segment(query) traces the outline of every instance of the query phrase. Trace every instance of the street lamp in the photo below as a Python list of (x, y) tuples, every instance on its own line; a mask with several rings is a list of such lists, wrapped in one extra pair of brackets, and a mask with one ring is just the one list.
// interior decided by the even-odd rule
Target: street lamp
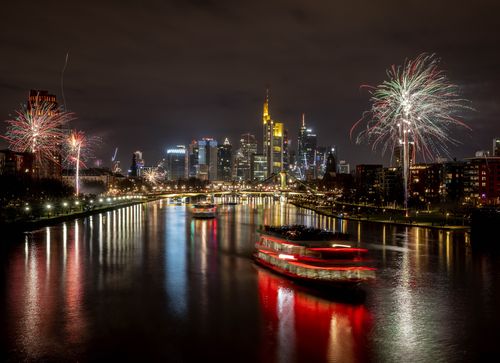
[(52, 208), (52, 205), (51, 204), (47, 204), (46, 206), (47, 212), (47, 217), (48, 217), (50, 216), (50, 212)]

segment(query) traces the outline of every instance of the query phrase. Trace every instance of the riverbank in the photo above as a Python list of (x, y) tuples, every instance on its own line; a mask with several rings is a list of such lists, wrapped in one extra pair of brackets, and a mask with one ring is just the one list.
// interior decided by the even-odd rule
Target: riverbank
[(332, 207), (326, 207), (318, 206), (307, 203), (302, 203), (295, 201), (288, 201), (297, 207), (311, 210), (321, 215), (336, 218), (348, 220), (368, 222), (369, 223), (388, 224), (413, 227), (418, 227), (434, 229), (470, 232), (470, 226), (466, 225), (456, 225), (446, 224), (446, 220), (429, 222), (421, 221), (414, 217), (405, 219), (405, 217), (401, 216), (397, 219), (393, 219), (393, 216), (385, 217), (378, 215), (362, 215), (364, 214), (356, 215), (350, 215), (340, 212), (337, 213), (333, 212)]
[(124, 200), (111, 205), (94, 206), (92, 209), (77, 211), (61, 214), (33, 219), (20, 220), (13, 222), (0, 222), (0, 228), (2, 232), (7, 234), (28, 232), (45, 227), (93, 215), (139, 204), (142, 204), (163, 198), (159, 196), (147, 197), (143, 199), (133, 200)]

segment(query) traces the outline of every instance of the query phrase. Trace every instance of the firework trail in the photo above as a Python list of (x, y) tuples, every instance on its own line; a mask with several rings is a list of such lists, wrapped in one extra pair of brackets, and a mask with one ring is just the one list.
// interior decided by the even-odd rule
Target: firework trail
[(80, 168), (87, 168), (85, 163), (93, 157), (93, 149), (100, 141), (100, 139), (96, 137), (87, 137), (84, 132), (80, 131), (72, 130), (66, 138), (65, 149), (65, 164), (68, 166), (75, 166), (75, 189), (77, 197), (80, 191), (80, 184), (79, 180), (80, 172)]
[[(82, 131), (71, 130), (65, 135), (64, 152), (65, 157), (64, 162), (64, 167), (69, 168), (78, 165), (82, 168), (87, 168), (87, 163), (94, 158), (94, 150), (100, 145), (102, 141), (99, 137), (92, 136), (88, 136)], [(77, 157), (78, 150), (80, 155)]]
[(65, 62), (62, 69), (61, 74), (61, 92), (63, 100), (63, 106), (65, 110), (67, 110), (65, 97), (64, 90), (64, 74), (67, 67), (68, 62), (69, 58), (69, 49), (67, 53), (66, 52)]
[(29, 152), (34, 154), (37, 165), (45, 161), (58, 161), (65, 135), (62, 127), (75, 118), (73, 113), (66, 112), (49, 102), (35, 102), (26, 106), (21, 110), (16, 111), (17, 115), (15, 119), (6, 121), (7, 125), (6, 135), (1, 137), (9, 142), (9, 148), (14, 151), (21, 152)]
[(388, 79), (376, 87), (368, 86), (361, 86), (369, 89), (371, 96), (370, 100), (372, 105), (370, 110), (364, 113), (361, 119), (351, 129), (351, 138), (356, 128), (365, 123), (365, 127), (359, 132), (356, 138), (357, 144), (365, 141), (372, 144), (373, 150), (381, 145), (383, 154), (389, 149), (393, 151), (396, 147), (401, 146), (404, 152), (405, 194), (405, 205), (407, 201), (407, 177), (409, 166), (408, 154), (409, 144), (413, 143), (416, 151), (422, 154), (424, 158), (434, 159), (443, 153), (449, 156), (448, 145), (460, 143), (450, 136), (450, 130), (456, 126), (470, 128), (459, 119), (459, 114), (467, 109), (472, 109), (468, 105), (468, 101), (460, 97), (457, 86), (449, 82), (444, 72), (438, 68), (439, 60), (434, 54), (423, 53), (413, 60), (406, 60), (402, 66), (392, 66), (387, 72)]

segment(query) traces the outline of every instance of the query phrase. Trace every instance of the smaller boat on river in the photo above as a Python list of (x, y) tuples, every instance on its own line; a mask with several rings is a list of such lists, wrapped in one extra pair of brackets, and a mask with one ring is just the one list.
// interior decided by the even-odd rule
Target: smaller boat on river
[(355, 287), (362, 283), (373, 281), (375, 277), (375, 268), (371, 266), (371, 262), (367, 257), (368, 249), (352, 247), (347, 239), (348, 234), (330, 232), (325, 230), (296, 225), (279, 227), (265, 226), (260, 231), (260, 240), (255, 244), (256, 250), (254, 258), (257, 263), (285, 276), (298, 281), (326, 285), (334, 285), (346, 287), (351, 286)]
[(206, 201), (205, 202), (201, 202), (193, 205), (192, 210), (192, 217), (195, 218), (216, 218), (217, 208), (216, 204)]

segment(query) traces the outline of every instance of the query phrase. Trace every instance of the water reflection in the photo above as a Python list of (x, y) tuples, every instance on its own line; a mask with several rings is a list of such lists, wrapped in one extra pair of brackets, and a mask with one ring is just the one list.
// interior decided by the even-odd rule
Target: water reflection
[(329, 301), (302, 291), (289, 282), (263, 269), (258, 268), (259, 299), (262, 310), (264, 322), (262, 360), (267, 361), (284, 362), (301, 361), (308, 362), (361, 362), (367, 359), (367, 338), (371, 328), (371, 315), (364, 305), (355, 305)]
[(178, 212), (173, 209), (167, 209), (165, 216), (166, 236), (165, 243), (165, 279), (167, 296), (169, 309), (172, 309), (177, 317), (185, 320), (187, 309), (187, 242), (186, 240), (187, 226), (185, 215), (185, 211), (180, 213), (181, 218), (172, 218), (172, 213)]
[[(170, 205), (162, 201), (115, 210), (35, 231), (11, 242), (1, 256), (6, 274), (5, 303), (5, 337), (9, 361), (38, 360), (106, 361), (120, 353), (122, 360), (168, 360), (171, 354), (179, 361), (207, 359), (261, 361), (401, 361), (407, 358), (424, 361), (456, 361), (474, 357), (471, 352), (479, 352), (484, 345), (495, 346), (494, 335), (483, 337), (477, 331), (500, 323), (496, 310), (500, 300), (500, 263), (497, 257), (472, 253), (468, 247), (468, 236), (460, 233), (386, 225), (379, 225), (322, 216), (262, 197), (249, 198), (242, 204), (220, 206), (217, 219), (205, 220), (192, 219), (187, 205)], [(352, 242), (369, 248), (378, 270), (378, 281), (369, 290), (365, 305), (351, 305), (324, 298), (254, 265), (251, 259), (257, 237), (256, 230), (262, 224), (305, 224), (350, 233)]]

